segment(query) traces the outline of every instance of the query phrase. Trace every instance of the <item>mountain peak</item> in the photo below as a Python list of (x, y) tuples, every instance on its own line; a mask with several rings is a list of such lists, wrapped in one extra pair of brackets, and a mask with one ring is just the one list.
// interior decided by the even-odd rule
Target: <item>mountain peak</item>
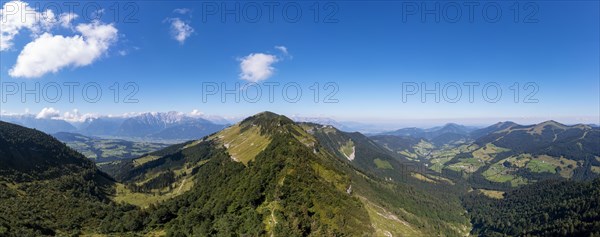
[(545, 126), (550, 125), (552, 126), (563, 127), (565, 126), (565, 125), (553, 120), (550, 120), (543, 122), (537, 125)]
[(461, 127), (464, 125), (460, 125), (456, 123), (447, 123), (443, 126), (446, 127)]
[(273, 112), (269, 111), (265, 111), (258, 113), (250, 117), (265, 118), (270, 118), (285, 117), (285, 116), (277, 114)]
[(563, 130), (568, 128), (569, 127), (565, 125), (557, 122), (553, 120), (550, 120), (543, 122), (533, 126), (532, 129), (534, 133), (540, 133), (545, 129), (549, 127), (555, 129), (559, 129)]
[(511, 121), (502, 121), (504, 122), (499, 122), (491, 126), (493, 126), (497, 128), (509, 128), (507, 127), (517, 126), (518, 124)]
[(255, 125), (261, 126), (264, 130), (270, 127), (277, 127), (282, 126), (288, 124), (294, 124), (293, 120), (290, 119), (285, 116), (281, 115), (269, 111), (265, 111), (260, 113), (259, 113), (245, 119), (241, 122), (240, 121), (240, 125), (250, 124)]

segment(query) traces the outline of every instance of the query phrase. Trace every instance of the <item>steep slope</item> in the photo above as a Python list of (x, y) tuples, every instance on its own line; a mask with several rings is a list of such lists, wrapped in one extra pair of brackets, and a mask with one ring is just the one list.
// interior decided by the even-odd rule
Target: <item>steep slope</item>
[(306, 131), (314, 136), (328, 151), (332, 153), (342, 160), (348, 161), (358, 168), (364, 171), (381, 174), (383, 178), (385, 173), (394, 174), (393, 178), (397, 180), (403, 179), (402, 175), (406, 175), (408, 168), (397, 159), (392, 156), (389, 151), (383, 148), (365, 136), (357, 132), (353, 133), (343, 132), (331, 126), (326, 126), (309, 123), (305, 123), (301, 125)]
[(113, 181), (104, 174), (98, 171), (93, 163), (80, 154), (69, 148), (50, 136), (35, 130), (4, 122), (0, 122), (0, 236), (60, 236), (102, 232), (102, 227), (125, 230), (122, 220), (125, 213), (136, 213), (136, 208), (111, 204), (107, 197), (112, 191)]
[[(467, 224), (457, 199), (444, 200), (438, 199), (408, 185), (397, 182), (386, 181), (356, 168), (361, 162), (355, 164), (343, 161), (333, 154), (314, 136), (288, 118), (268, 112), (264, 112), (248, 118), (233, 126), (201, 140), (173, 146), (159, 152), (127, 162), (122, 162), (111, 169), (120, 171), (118, 179), (124, 181), (128, 191), (121, 192), (131, 195), (131, 191), (148, 195), (143, 197), (151, 197), (153, 193), (169, 194), (171, 198), (158, 205), (146, 204), (156, 227), (166, 228), (168, 234), (203, 235), (273, 235), (277, 236), (388, 235), (428, 236), (432, 235), (457, 236), (465, 233)], [(394, 159), (388, 156), (383, 158), (387, 151), (379, 147), (383, 159)], [(376, 167), (372, 160), (364, 167)], [(356, 161), (363, 159), (356, 155)]]
[(84, 157), (55, 139), (41, 132), (5, 122), (0, 122), (0, 163), (0, 176), (11, 180), (20, 181), (28, 181), (58, 177), (67, 172), (77, 173), (94, 167), (93, 163), (90, 162)]
[[(369, 137), (357, 132), (350, 133), (341, 131), (331, 126), (326, 126), (309, 123), (302, 123), (301, 126), (309, 133), (314, 136), (321, 145), (340, 160), (351, 164), (354, 168), (391, 182), (399, 182), (416, 186), (434, 196), (440, 195), (448, 197), (459, 194), (463, 187), (462, 185), (454, 186), (455, 182), (440, 176), (427, 168), (420, 159), (430, 156), (433, 145), (422, 139), (418, 139), (410, 137), (403, 137), (387, 135), (380, 135), (373, 137)], [(398, 145), (397, 150), (393, 150), (389, 147)], [(405, 147), (408, 149), (402, 149), (399, 147)]]

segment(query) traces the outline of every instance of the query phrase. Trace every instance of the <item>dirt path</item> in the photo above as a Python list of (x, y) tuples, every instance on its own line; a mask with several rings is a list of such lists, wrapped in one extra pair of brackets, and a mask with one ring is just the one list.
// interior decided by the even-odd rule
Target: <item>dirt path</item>
[[(272, 222), (274, 223), (273, 225), (273, 229), (277, 224), (278, 223), (274, 215), (274, 211), (275, 210), (271, 209), (271, 214)], [(271, 232), (271, 237), (274, 237), (274, 233), (272, 229)]]
[(184, 178), (184, 181), (183, 179), (182, 183), (178, 189), (176, 193), (176, 194), (180, 194), (181, 190), (184, 185), (186, 181), (186, 178)]

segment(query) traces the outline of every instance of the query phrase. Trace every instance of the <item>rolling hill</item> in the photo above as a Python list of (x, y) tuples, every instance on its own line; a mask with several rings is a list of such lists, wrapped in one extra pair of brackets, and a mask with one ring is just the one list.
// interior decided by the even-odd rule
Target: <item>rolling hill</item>
[[(436, 172), (455, 179), (465, 179), (475, 186), (496, 189), (508, 189), (521, 185), (547, 179), (567, 179), (588, 180), (600, 176), (600, 129), (585, 125), (574, 125), (570, 126), (551, 121), (547, 121), (543, 123), (525, 126), (510, 122), (501, 122), (488, 127), (472, 131), (467, 135), (473, 140), (463, 140), (458, 142), (454, 139), (450, 142), (445, 144), (426, 139), (416, 144), (415, 137), (381, 136), (375, 136), (371, 139), (389, 150), (413, 160), (417, 160)], [(451, 136), (455, 133), (447, 133), (436, 137)]]
[(413, 127), (409, 128), (404, 128), (389, 132), (380, 133), (379, 135), (407, 136), (418, 138), (432, 139), (436, 137), (441, 135), (450, 133), (460, 135), (468, 135), (470, 132), (475, 130), (475, 128), (457, 124), (453, 123), (449, 123), (442, 126), (425, 129)]

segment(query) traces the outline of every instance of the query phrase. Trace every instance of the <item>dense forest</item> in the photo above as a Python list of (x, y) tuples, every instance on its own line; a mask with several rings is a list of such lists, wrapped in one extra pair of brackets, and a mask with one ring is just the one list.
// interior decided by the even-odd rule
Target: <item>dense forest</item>
[(138, 212), (138, 208), (129, 205), (112, 203), (108, 196), (114, 192), (113, 186), (114, 181), (104, 173), (98, 171), (93, 163), (81, 155), (50, 136), (38, 131), (0, 121), (0, 236), (77, 235), (90, 232), (95, 233), (102, 229), (124, 231), (133, 229), (129, 224), (127, 215)]
[(463, 202), (471, 217), (473, 225), (473, 234), (485, 236), (600, 236), (600, 178), (590, 182), (582, 182), (549, 180), (525, 186), (505, 194), (504, 199), (495, 199), (474, 193), (465, 196)]

